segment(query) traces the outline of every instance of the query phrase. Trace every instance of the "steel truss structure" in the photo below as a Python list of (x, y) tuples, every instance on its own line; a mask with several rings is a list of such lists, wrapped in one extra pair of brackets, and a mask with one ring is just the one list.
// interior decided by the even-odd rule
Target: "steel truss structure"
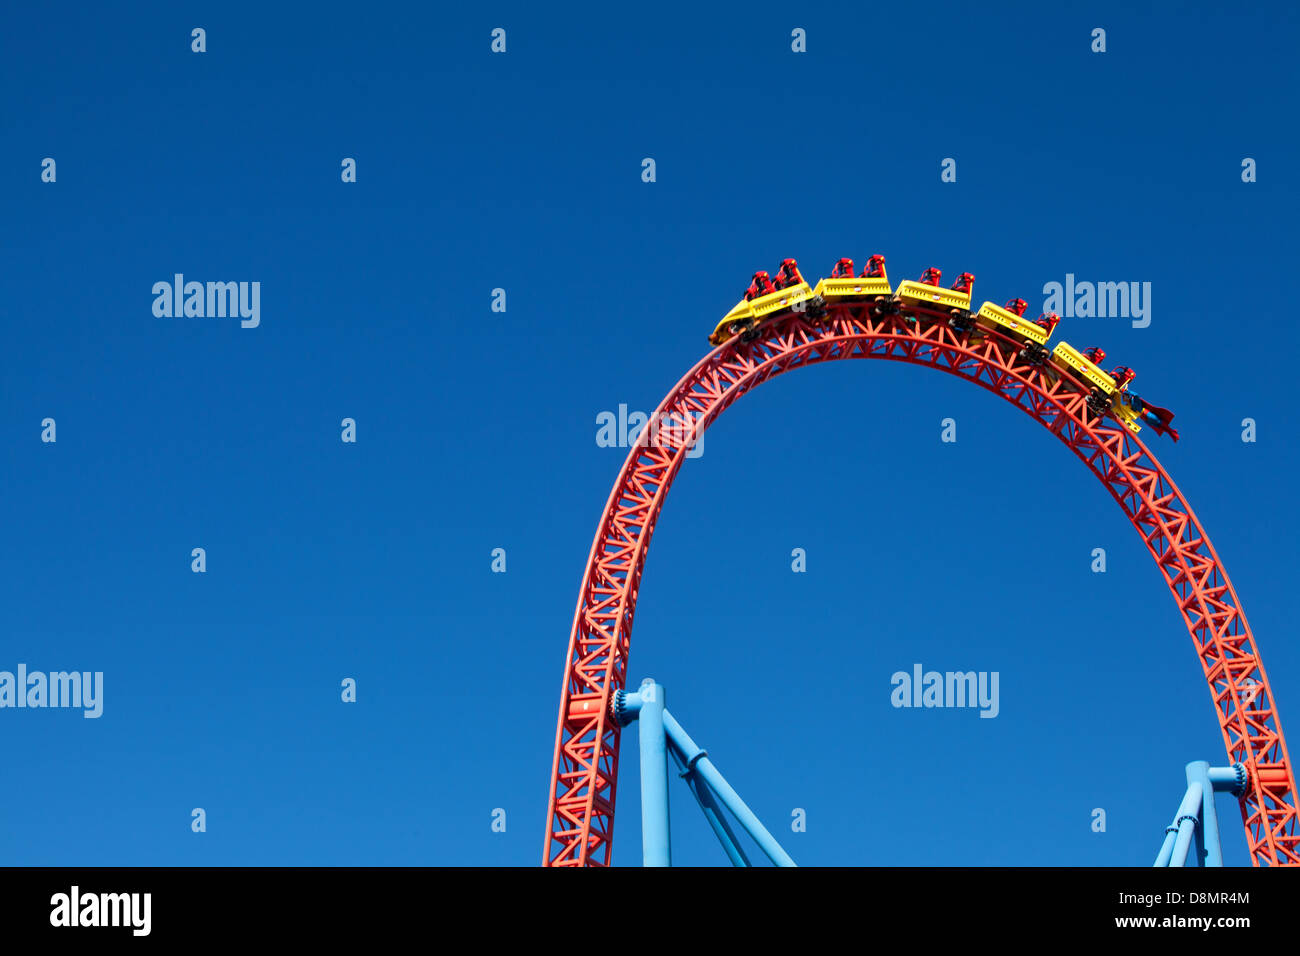
[(953, 327), (944, 314), (921, 315), (919, 322), (897, 315), (875, 315), (868, 303), (832, 306), (821, 319), (797, 311), (766, 323), (752, 342), (735, 337), (708, 353), (663, 399), (642, 436), (642, 443), (631, 450), (604, 509), (583, 578), (568, 647), (555, 742), (543, 862), (549, 866), (606, 866), (611, 862), (620, 734), (611, 706), (615, 693), (624, 689), (639, 585), (656, 519), (692, 441), (741, 396), (783, 372), (840, 359), (881, 359), (927, 366), (963, 378), (1009, 401), (1066, 444), (1105, 487), (1141, 536), (1165, 580), (1189, 631), (1220, 723), (1229, 763), (1246, 768), (1240, 804), (1249, 849), (1254, 865), (1300, 865), (1295, 779), (1271, 692), (1254, 639), (1228, 576), (1187, 501), (1144, 443), (1128, 430), (1093, 413), (1082, 388), (1011, 338), (984, 329)]

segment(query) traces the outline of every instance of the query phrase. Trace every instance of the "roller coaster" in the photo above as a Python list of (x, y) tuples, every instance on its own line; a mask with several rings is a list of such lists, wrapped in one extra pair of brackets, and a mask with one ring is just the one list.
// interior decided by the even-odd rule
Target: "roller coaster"
[(1231, 767), (1190, 772), (1188, 794), (1162, 848), (1158, 866), (1187, 853), (1198, 805), (1212, 813), (1214, 788), (1237, 794), (1250, 857), (1254, 866), (1300, 866), (1300, 835), (1295, 778), (1271, 691), (1252, 632), (1225, 569), (1191, 507), (1139, 435), (1144, 425), (1177, 441), (1170, 410), (1146, 402), (1128, 388), (1135, 374), (1125, 365), (1104, 372), (1105, 350), (1095, 346), (1079, 350), (1063, 341), (1047, 347), (1060, 318), (1051, 312), (1028, 322), (1022, 298), (971, 309), (974, 276), (965, 272), (947, 289), (936, 267), (892, 289), (882, 255), (872, 255), (859, 276), (851, 259), (839, 259), (829, 276), (810, 286), (792, 259), (783, 260), (774, 280), (766, 271), (756, 272), (746, 293), (708, 335), (713, 348), (671, 389), (651, 418), (661, 424), (655, 438), (633, 446), (605, 506), (584, 572), (566, 656), (549, 793), (543, 866), (610, 866), (628, 657), (641, 575), (657, 517), (689, 448), (720, 414), (746, 393), (783, 372), (841, 359), (880, 359), (926, 366), (965, 379), (1005, 399), (1048, 429), (1097, 477), (1143, 539), (1183, 617), (1209, 689)]
[(861, 276), (855, 278), (853, 259), (841, 258), (830, 275), (813, 288), (804, 281), (793, 258), (784, 260), (774, 281), (766, 271), (756, 272), (743, 300), (722, 319), (708, 340), (717, 347), (735, 334), (747, 343), (758, 337), (764, 324), (789, 312), (804, 311), (815, 319), (826, 319), (829, 306), (869, 302), (874, 315), (900, 315), (909, 323), (945, 320), (959, 332), (969, 333), (976, 342), (986, 332), (999, 332), (1020, 345), (1023, 361), (1050, 367), (1072, 379), (1088, 392), (1088, 409), (1094, 416), (1110, 415), (1136, 435), (1144, 421), (1178, 441), (1178, 432), (1168, 425), (1174, 414), (1144, 401), (1127, 389), (1136, 374), (1128, 366), (1119, 366), (1108, 373), (1099, 368), (1107, 353), (1098, 346), (1079, 351), (1062, 341), (1049, 353), (1045, 346), (1060, 319), (1055, 313), (1046, 313), (1033, 323), (1024, 319), (1025, 300), (1017, 298), (1000, 307), (986, 301), (973, 317), (970, 311), (974, 275), (964, 272), (947, 290), (941, 286), (941, 270), (928, 267), (918, 281), (903, 281), (896, 291), (891, 291), (882, 254), (871, 256)]

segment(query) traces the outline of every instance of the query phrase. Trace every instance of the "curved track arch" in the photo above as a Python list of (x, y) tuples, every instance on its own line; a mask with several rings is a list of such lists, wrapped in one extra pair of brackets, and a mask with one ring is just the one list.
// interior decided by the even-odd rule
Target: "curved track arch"
[(642, 571), (658, 514), (695, 433), (701, 435), (713, 420), (749, 390), (786, 371), (831, 360), (876, 358), (930, 366), (973, 382), (1019, 407), (1069, 446), (1112, 495), (1142, 537), (1172, 593), (1193, 640), (1222, 729), (1228, 760), (1246, 766), (1249, 780), (1239, 803), (1254, 865), (1300, 865), (1300, 837), (1295, 778), (1261, 660), (1238, 598), (1209, 540), (1184, 497), (1144, 443), (1127, 430), (1088, 411), (1085, 394), (1072, 381), (1019, 358), (1020, 343), (992, 332), (975, 341), (940, 320), (910, 323), (897, 316), (873, 317), (865, 304), (835, 306), (819, 322), (797, 312), (765, 325), (751, 344), (734, 337), (705, 356), (667, 395), (650, 421), (662, 423), (659, 433), (631, 450), (603, 512), (582, 582), (569, 644), (556, 735), (543, 863), (547, 866), (606, 866), (611, 860), (620, 730), (610, 714), (611, 695), (625, 685), (630, 639)]

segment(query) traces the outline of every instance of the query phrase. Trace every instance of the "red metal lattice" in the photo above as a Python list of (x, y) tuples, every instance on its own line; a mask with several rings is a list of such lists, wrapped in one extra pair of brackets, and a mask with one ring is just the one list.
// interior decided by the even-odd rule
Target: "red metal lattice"
[(836, 359), (874, 358), (928, 365), (971, 381), (1015, 404), (1063, 441), (1103, 483), (1142, 536), (1178, 604), (1198, 654), (1221, 725), (1229, 761), (1246, 766), (1249, 780), (1240, 807), (1254, 865), (1300, 865), (1300, 824), (1297, 819), (1296, 786), (1269, 685), (1240, 603), (1210, 542), (1182, 494), (1142, 441), (1125, 429), (1090, 413), (1086, 394), (1073, 381), (1021, 357), (1020, 344), (997, 333), (955, 331), (937, 314), (920, 323), (889, 316), (873, 318), (866, 305), (837, 306), (819, 323), (795, 313), (765, 327), (763, 337), (747, 345), (734, 338), (707, 355), (668, 393), (651, 420), (662, 425), (653, 441), (632, 449), (608, 500), (587, 563), (570, 638), (558, 722), (548, 813), (544, 866), (606, 866), (611, 860), (620, 732), (608, 711), (612, 693), (624, 687), (631, 633), (641, 574), (657, 516), (691, 441), (745, 392), (785, 371)]

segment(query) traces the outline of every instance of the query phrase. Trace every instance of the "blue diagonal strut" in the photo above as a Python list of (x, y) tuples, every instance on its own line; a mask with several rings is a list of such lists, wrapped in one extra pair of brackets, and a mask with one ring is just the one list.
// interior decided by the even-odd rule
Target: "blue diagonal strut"
[(613, 702), (615, 717), (623, 727), (638, 719), (642, 780), (643, 859), (645, 866), (670, 866), (671, 859), (666, 762), (666, 751), (672, 755), (701, 809), (732, 863), (737, 866), (750, 865), (722, 811), (724, 806), (775, 865), (792, 867), (796, 864), (715, 767), (705, 751), (696, 744), (664, 707), (665, 694), (662, 687), (648, 677), (635, 692), (617, 691)]

